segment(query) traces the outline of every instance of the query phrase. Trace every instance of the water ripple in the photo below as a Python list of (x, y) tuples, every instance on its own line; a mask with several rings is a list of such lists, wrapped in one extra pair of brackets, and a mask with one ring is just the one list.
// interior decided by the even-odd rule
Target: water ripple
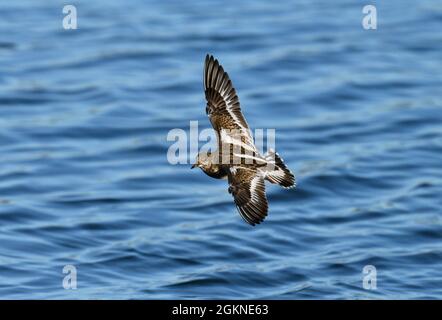
[[(431, 0), (415, 3), (408, 0), (376, 4), (383, 17), (376, 32), (361, 29), (361, 5), (348, 1), (310, 3), (281, 1), (278, 5), (247, 0), (227, 5), (218, 1), (210, 4), (204, 2), (100, 1), (79, 4), (79, 30), (61, 29), (61, 5), (54, 1), (38, 4), (29, 0), (0, 4), (0, 66), (0, 159), (0, 297), (10, 299), (168, 299), (179, 298), (224, 299), (440, 299), (442, 295), (442, 200), (441, 77), (440, 5)], [(201, 76), (204, 55), (209, 52), (218, 57), (231, 76), (240, 97), (244, 112), (252, 128), (276, 128), (276, 148), (297, 176), (298, 189), (284, 190), (272, 185), (267, 186), (270, 213), (264, 224), (251, 229), (241, 220), (228, 193), (226, 181), (215, 181), (185, 165), (171, 166), (167, 161), (167, 133), (174, 128), (189, 129), (189, 120), (198, 120), (200, 130), (211, 126), (204, 112)], [(78, 291), (62, 289), (63, 267), (71, 263), (78, 268)], [(362, 289), (362, 270), (367, 264), (377, 267), (377, 290)]]

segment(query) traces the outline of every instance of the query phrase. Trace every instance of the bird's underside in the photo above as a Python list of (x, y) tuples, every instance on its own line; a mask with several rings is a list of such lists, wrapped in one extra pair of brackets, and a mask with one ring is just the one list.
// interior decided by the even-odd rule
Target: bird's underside
[(278, 154), (272, 151), (263, 156), (258, 151), (255, 145), (248, 125), (241, 111), (238, 97), (229, 77), (214, 57), (206, 55), (204, 71), (204, 84), (205, 96), (207, 101), (206, 112), (218, 138), (218, 150), (204, 157), (204, 161), (199, 157), (199, 166), (205, 173), (214, 178), (227, 178), (229, 185), (228, 191), (232, 194), (236, 206), (242, 218), (248, 223), (252, 225), (258, 224), (264, 220), (268, 211), (268, 204), (265, 192), (265, 180), (278, 184), (286, 188), (293, 187), (295, 183), (295, 179)]

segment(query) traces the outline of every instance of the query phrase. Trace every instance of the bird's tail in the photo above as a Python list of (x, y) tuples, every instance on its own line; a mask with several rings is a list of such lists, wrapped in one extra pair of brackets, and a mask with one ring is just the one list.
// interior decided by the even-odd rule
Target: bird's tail
[(268, 163), (268, 165), (264, 172), (265, 176), (265, 179), (274, 184), (278, 184), (284, 188), (291, 188), (296, 186), (295, 176), (287, 167), (280, 156), (275, 151), (271, 150), (265, 154), (265, 158)]

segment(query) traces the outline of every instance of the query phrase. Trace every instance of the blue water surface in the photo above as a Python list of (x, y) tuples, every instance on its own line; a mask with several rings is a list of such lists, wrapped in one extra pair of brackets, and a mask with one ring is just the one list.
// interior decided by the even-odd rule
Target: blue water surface
[[(64, 1), (2, 1), (0, 11), (0, 299), (442, 299), (442, 23), (442, 2), (435, 0), (358, 1), (352, 0), (322, 1), (158, 1), (124, 0), (74, 1), (78, 17), (78, 30), (63, 30)], [(188, 165), (171, 165), (167, 160), (167, 133), (174, 128), (189, 129), (189, 121), (199, 121), (200, 129), (209, 128), (202, 86), (202, 70), (205, 53), (215, 54), (229, 73), (237, 90), (245, 116), (252, 128), (272, 128), (276, 130), (276, 148), (297, 176), (297, 189), (285, 190), (271, 184), (267, 187), (270, 209), (266, 222), (254, 228), (244, 223), (237, 213), (225, 181), (213, 180)], [(378, 17), (376, 30), (364, 30), (362, 7), (374, 3)], [(77, 290), (63, 289), (64, 265), (77, 267)], [(373, 265), (377, 272), (377, 289), (363, 289), (363, 267)]]

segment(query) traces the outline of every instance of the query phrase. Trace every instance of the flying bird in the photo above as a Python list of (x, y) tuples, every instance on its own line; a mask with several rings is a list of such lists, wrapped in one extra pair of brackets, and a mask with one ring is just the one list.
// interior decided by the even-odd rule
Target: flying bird
[(205, 60), (203, 80), (206, 101), (206, 113), (217, 135), (218, 150), (198, 153), (195, 164), (191, 168), (198, 167), (210, 177), (218, 179), (228, 179), (228, 192), (232, 194), (236, 206), (241, 217), (248, 223), (253, 226), (260, 223), (266, 218), (268, 211), (268, 204), (265, 191), (265, 180), (285, 188), (295, 187), (295, 178), (293, 174), (287, 167), (280, 156), (272, 150), (263, 155), (260, 154), (255, 145), (248, 125), (241, 111), (239, 100), (228, 74), (212, 55), (207, 55)]

